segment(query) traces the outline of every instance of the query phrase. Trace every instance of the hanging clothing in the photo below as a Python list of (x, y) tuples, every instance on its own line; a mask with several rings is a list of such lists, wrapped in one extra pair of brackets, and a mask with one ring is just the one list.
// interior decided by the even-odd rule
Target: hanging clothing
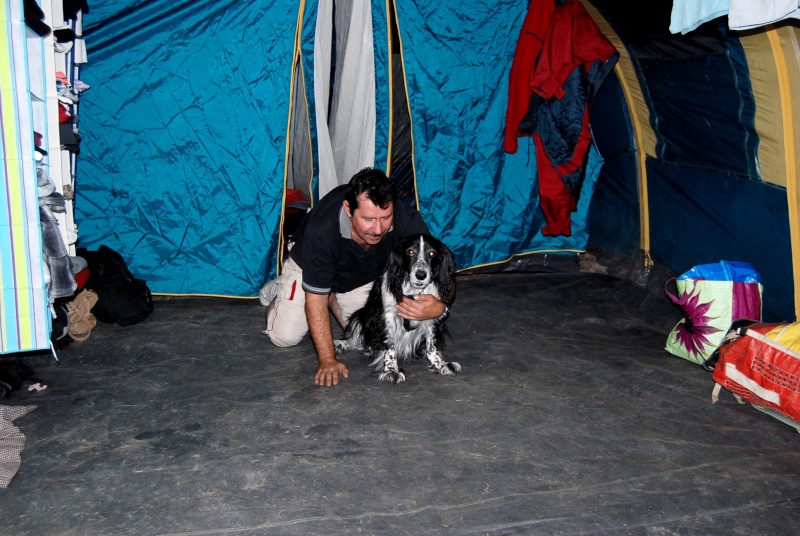
[(589, 121), (589, 110), (595, 94), (618, 59), (618, 53), (594, 22), (579, 0), (569, 0), (553, 10), (539, 55), (529, 79), (530, 95), (527, 111), (517, 125), (517, 132), (533, 136), (536, 149), (540, 205), (546, 221), (541, 233), (551, 236), (571, 235), (571, 214), (576, 208), (584, 176), (585, 162), (591, 140)]
[(39, 210), (41, 224), (43, 259), (48, 268), (50, 276), (50, 281), (48, 285), (48, 297), (53, 298), (71, 297), (77, 289), (77, 285), (68, 252), (60, 232), (58, 220), (48, 206), (40, 203)]
[(528, 109), (532, 91), (530, 84), (535, 66), (544, 43), (551, 16), (555, 8), (554, 0), (531, 0), (518, 40), (509, 76), (509, 97), (506, 118), (504, 146), (505, 152), (512, 154), (516, 153), (518, 149), (518, 138), (531, 135), (519, 131), (519, 124)]
[(787, 19), (800, 19), (800, 3), (796, 0), (730, 0), (730, 10), (728, 14), (728, 24), (730, 29), (739, 30), (750, 29), (778, 22)]
[(800, 19), (800, 2), (796, 0), (674, 0), (671, 15), (670, 32), (685, 34), (696, 29), (701, 25), (715, 18), (722, 16), (728, 16), (728, 27), (733, 30), (747, 30), (775, 23), (787, 19)]
[(685, 34), (696, 29), (701, 25), (714, 19), (728, 14), (729, 8), (730, 0), (674, 0), (671, 12), (671, 17), (669, 29), (672, 34), (678, 33)]

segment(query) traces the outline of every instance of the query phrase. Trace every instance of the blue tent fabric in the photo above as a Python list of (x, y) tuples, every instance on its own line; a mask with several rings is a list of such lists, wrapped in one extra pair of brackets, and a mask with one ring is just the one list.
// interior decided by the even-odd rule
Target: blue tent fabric
[[(762, 180), (757, 154), (760, 141), (755, 126), (756, 107), (748, 64), (739, 35), (726, 29), (726, 19), (712, 20), (686, 35), (671, 35), (666, 27), (667, 17), (651, 16), (652, 11), (667, 13), (672, 5), (670, 1), (624, 5), (614, 1), (592, 0), (622, 36), (637, 72), (657, 138), (655, 158), (648, 157), (646, 163), (650, 233), (650, 249), (653, 259), (680, 274), (696, 265), (728, 260), (749, 262), (762, 274), (764, 286), (762, 318), (766, 321), (785, 321), (795, 318), (792, 250), (789, 232), (789, 208), (786, 190)], [(610, 155), (593, 202), (599, 216), (592, 218), (592, 243), (624, 255), (633, 247), (633, 234), (625, 242), (625, 228), (632, 229), (635, 194), (634, 173), (623, 168), (633, 145), (624, 143), (630, 128), (592, 120), (598, 143)], [(616, 117), (615, 121), (628, 122), (627, 118)]]
[(592, 198), (592, 203), (588, 218), (588, 226), (591, 243), (601, 249), (627, 259), (633, 259), (640, 248), (640, 213), (636, 147), (633, 135), (631, 119), (620, 81), (615, 73), (611, 73), (598, 91), (591, 114), (591, 128), (599, 151), (604, 155), (603, 164)]
[(539, 232), (545, 221), (540, 209), (536, 178), (535, 152), (532, 145), (525, 146), (516, 154), (507, 154), (502, 150), (504, 118), (508, 100), (508, 77), (514, 50), (527, 6), (525, 2), (510, 0), (489, 3), (469, 0), (453, 3), (424, 0), (397, 0), (399, 25), (402, 39), (413, 126), (418, 191), (421, 211), (432, 232), (452, 248), (460, 269), (502, 262), (513, 256), (537, 251), (582, 250), (587, 246), (586, 213), (591, 190), (599, 172), (600, 157), (596, 150), (591, 152), (582, 198), (586, 200), (573, 215), (572, 236), (546, 237)]
[(392, 88), (389, 73), (390, 64), (389, 55), (390, 49), (387, 22), (390, 16), (386, 11), (386, 2), (373, 2), (372, 6), (373, 20), (373, 38), (375, 54), (376, 82), (376, 125), (375, 158), (376, 166), (387, 169), (388, 149), (390, 141), (390, 99)]
[(675, 263), (677, 273), (683, 273), (693, 266), (725, 260), (748, 262), (761, 274), (764, 284), (762, 317), (765, 322), (784, 322), (794, 303), (791, 274), (791, 251), (784, 233), (789, 224), (788, 205), (785, 190), (760, 181), (744, 180), (740, 176), (680, 167), (649, 158), (646, 163), (650, 182), (652, 251), (656, 258), (669, 258)]
[[(276, 0), (250, 5), (225, 0), (126, 2), (95, 1), (83, 25), (89, 59), (80, 76), (92, 88), (81, 96), (81, 152), (77, 171), (76, 212), (80, 246), (92, 250), (104, 244), (120, 252), (135, 273), (157, 293), (254, 296), (262, 284), (276, 273), (293, 60), (298, 20), (302, 21), (300, 47), (311, 122), (312, 148), (316, 143), (313, 120), (313, 45), (317, 0), (296, 4)], [(502, 151), (502, 136), (507, 96), (507, 78), (515, 45), (527, 5), (519, 0), (502, 0), (499, 4), (468, 0), (453, 5), (427, 0), (397, 0), (396, 5), (411, 109), (417, 186), (421, 210), (431, 229), (453, 249), (460, 269), (503, 262), (514, 256), (540, 251), (581, 251), (587, 245), (586, 218), (591, 189), (603, 161), (595, 149), (591, 152), (580, 206), (574, 216), (571, 237), (544, 237), (539, 231), (544, 222), (537, 193), (535, 156), (532, 145), (512, 156)], [(376, 1), (373, 5), (377, 102), (376, 167), (385, 168), (389, 133), (389, 75), (385, 3)]]
[(81, 151), (78, 162), (76, 208), (80, 246), (94, 250), (102, 243), (119, 251), (137, 276), (146, 280), (155, 293), (252, 295), (273, 269), (283, 190), (283, 168), (292, 54), (298, 7), (284, 2), (250, 4), (226, 0), (127, 2), (95, 1), (83, 24), (89, 62), (81, 68), (81, 78), (92, 87), (82, 95), (80, 114)]
[[(635, 63), (642, 72), (648, 94), (648, 103), (653, 118), (652, 123), (658, 135), (657, 154), (663, 161), (696, 168), (733, 173), (746, 178), (760, 180), (756, 156), (758, 140), (754, 125), (755, 105), (742, 45), (738, 39), (727, 35), (724, 22), (705, 25), (706, 34), (681, 36), (680, 41), (684, 44), (702, 40), (708, 43), (713, 36), (717, 47), (712, 51), (703, 51), (680, 57), (682, 61), (676, 61), (674, 56), (638, 58)], [(714, 87), (714, 99), (694, 99), (689, 97), (704, 93), (709, 86)], [(681, 102), (680, 108), (674, 105), (676, 99)]]

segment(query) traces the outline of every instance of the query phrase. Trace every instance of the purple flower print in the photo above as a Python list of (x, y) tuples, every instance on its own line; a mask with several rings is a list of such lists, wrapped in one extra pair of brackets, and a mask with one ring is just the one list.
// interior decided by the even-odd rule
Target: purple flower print
[(707, 337), (722, 330), (708, 324), (713, 319), (707, 315), (713, 300), (707, 303), (699, 303), (699, 291), (694, 287), (691, 292), (684, 293), (676, 302), (682, 309), (684, 313), (684, 321), (677, 326), (676, 339), (690, 354), (699, 355), (704, 347), (710, 343)]

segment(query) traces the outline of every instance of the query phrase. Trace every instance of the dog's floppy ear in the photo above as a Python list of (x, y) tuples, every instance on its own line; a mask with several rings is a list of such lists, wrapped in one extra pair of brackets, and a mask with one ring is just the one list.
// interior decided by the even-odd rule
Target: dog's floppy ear
[(403, 296), (403, 292), (402, 288), (405, 275), (405, 269), (404, 256), (405, 242), (402, 242), (393, 248), (386, 266), (385, 275), (387, 279), (389, 289), (397, 302), (400, 302)]
[(433, 267), (435, 279), (438, 283), (442, 299), (448, 296), (453, 292), (455, 282), (455, 274), (456, 268), (453, 254), (447, 246), (438, 240), (433, 239), (439, 254), (437, 258), (438, 262), (434, 263)]

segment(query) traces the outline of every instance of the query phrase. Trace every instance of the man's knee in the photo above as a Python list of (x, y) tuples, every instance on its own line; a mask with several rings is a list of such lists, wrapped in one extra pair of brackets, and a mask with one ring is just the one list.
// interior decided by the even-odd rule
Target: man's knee
[(289, 347), (297, 345), (303, 338), (308, 331), (304, 311), (298, 304), (278, 298), (278, 299), (269, 306), (265, 315), (266, 327), (265, 333), (267, 334), (274, 345), (280, 347)]
[(305, 313), (305, 302), (303, 292), (301, 288), (302, 282), (302, 272), (290, 257), (284, 264), (284, 272), (279, 278), (275, 297), (268, 307), (265, 316), (266, 328), (265, 332), (276, 347), (289, 347), (298, 345), (308, 331)]
[(302, 333), (298, 338), (297, 334), (287, 334), (278, 332), (273, 330), (271, 331), (267, 330), (266, 332), (273, 344), (278, 347), (290, 347), (295, 346), (300, 343), (304, 335)]

